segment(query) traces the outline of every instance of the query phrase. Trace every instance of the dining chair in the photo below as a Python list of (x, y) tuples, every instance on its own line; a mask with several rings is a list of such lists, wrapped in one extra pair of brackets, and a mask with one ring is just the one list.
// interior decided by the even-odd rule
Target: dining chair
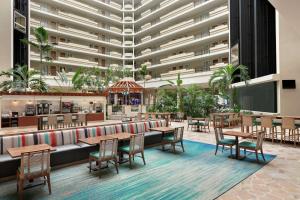
[(234, 139), (224, 138), (224, 136), (223, 131), (221, 127), (215, 127), (214, 129), (215, 133), (216, 145), (215, 155), (216, 155), (219, 147), (220, 146), (224, 147), (222, 149), (222, 153), (223, 151), (225, 146), (230, 147), (230, 153), (232, 156), (232, 148), (235, 144), (236, 146), (236, 140)]
[(174, 134), (170, 135), (163, 136), (162, 141), (162, 148), (164, 151), (164, 146), (167, 144), (171, 144), (173, 151), (174, 153), (175, 151), (175, 147), (177, 143), (180, 143), (180, 145), (182, 149), (183, 152), (185, 152), (183, 142), (184, 127), (176, 127), (174, 130)]
[(77, 123), (80, 127), (81, 126), (87, 125), (86, 115), (87, 114), (81, 113), (79, 114), (78, 115), (77, 119)]
[(56, 116), (57, 118), (57, 126), (61, 128), (61, 127), (64, 128), (64, 115), (58, 115)]
[(256, 159), (258, 163), (259, 162), (258, 153), (258, 151), (260, 151), (263, 159), (265, 162), (265, 159), (263, 151), (263, 143), (265, 136), (265, 131), (260, 131), (258, 132), (257, 133), (257, 137), (256, 142), (254, 142), (244, 141), (239, 143), (239, 149), (244, 149), (244, 154), (246, 157), (246, 150), (254, 151), (256, 155)]
[[(241, 125), (242, 132), (253, 133), (255, 132), (254, 129), (253, 118), (252, 116), (243, 115), (242, 118), (242, 127)], [(256, 125), (256, 129), (257, 131), (257, 127)], [(246, 127), (246, 131), (244, 130)]]
[(208, 132), (209, 134), (210, 130), (210, 119), (209, 118), (205, 118), (203, 121), (199, 121), (198, 124), (201, 128), (202, 129), (203, 128), (205, 132)]
[(120, 153), (123, 153), (128, 154), (129, 160), (130, 168), (132, 168), (132, 160), (134, 161), (136, 154), (141, 154), (141, 157), (143, 161), (144, 165), (146, 165), (144, 154), (144, 133), (140, 133), (142, 134), (135, 134), (130, 136), (130, 141), (129, 145), (125, 145), (120, 147), (119, 149)]
[[(286, 141), (286, 138), (288, 138), (288, 140), (293, 142), (295, 147), (298, 140), (299, 142), (299, 130), (296, 125), (295, 120), (294, 118), (288, 117), (284, 117), (282, 118), (281, 127), (281, 143)], [(286, 135), (286, 134), (288, 130), (288, 135)]]
[(234, 126), (235, 125), (235, 121), (234, 116), (233, 114), (229, 114), (228, 116), (229, 117), (224, 120), (225, 124), (229, 125), (228, 126), (228, 128), (230, 128)]
[(55, 115), (50, 115), (48, 116), (48, 120), (47, 125), (49, 130), (51, 128), (52, 129), (56, 129), (58, 125), (57, 124), (57, 116)]
[[(265, 137), (267, 137), (272, 140), (272, 144), (274, 141), (274, 139), (277, 139), (277, 126), (273, 121), (274, 117), (272, 116), (262, 116), (261, 119), (261, 130), (265, 132)], [(269, 133), (268, 131), (269, 129)]]
[(70, 113), (66, 114), (64, 116), (64, 122), (63, 120), (64, 124), (64, 127), (71, 127), (73, 124), (72, 114)]
[[(95, 161), (97, 162), (99, 167), (99, 171), (100, 171), (102, 162), (106, 162), (107, 164), (108, 165), (110, 161), (114, 161), (112, 163), (112, 165), (113, 163), (118, 174), (119, 173), (118, 166), (118, 151), (117, 153), (118, 147), (118, 139), (116, 138), (112, 139), (102, 140), (99, 142), (99, 151), (91, 152), (89, 155), (89, 170), (91, 173), (92, 167), (92, 162)], [(99, 179), (101, 175), (99, 172)]]
[(150, 114), (146, 113), (144, 119), (147, 120), (149, 119), (149, 115)]
[(45, 185), (47, 181), (47, 183), (49, 192), (49, 194), (51, 194), (51, 190), (50, 171), (51, 167), (50, 166), (50, 149), (46, 149), (48, 150), (44, 150), (35, 152), (22, 153), (21, 156), (20, 166), (17, 171), (17, 189), (19, 196), (20, 199), (23, 199), (24, 183), (27, 181), (31, 181), (38, 178), (43, 178)]
[(188, 130), (191, 125), (191, 130), (193, 130), (193, 127), (197, 126), (197, 122), (193, 121), (191, 116), (188, 116), (187, 119), (188, 124), (187, 129)]

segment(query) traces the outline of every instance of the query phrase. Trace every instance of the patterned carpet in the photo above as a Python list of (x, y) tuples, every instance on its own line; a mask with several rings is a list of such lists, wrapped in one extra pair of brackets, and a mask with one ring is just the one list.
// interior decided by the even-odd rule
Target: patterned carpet
[[(134, 168), (130, 170), (127, 163), (120, 166), (120, 173), (117, 175), (113, 166), (107, 169), (101, 170), (101, 178), (99, 179), (98, 172), (88, 173), (87, 164), (81, 164), (52, 171), (51, 177), (52, 187), (52, 195), (48, 196), (48, 191), (46, 186), (36, 187), (25, 191), (24, 195), (25, 199), (70, 199), (74, 200), (85, 199), (162, 199), (182, 200), (187, 199), (214, 199), (221, 195), (243, 180), (263, 167), (266, 163), (259, 164), (255, 162), (255, 154), (250, 154), (247, 159), (240, 161), (228, 158), (229, 151), (219, 152), (217, 156), (214, 156), (215, 145), (189, 141), (184, 142), (186, 153), (179, 152), (175, 154), (168, 151), (161, 151), (159, 147), (146, 149), (145, 155), (147, 164), (144, 166), (141, 159), (136, 158)], [(16, 190), (16, 181), (11, 181), (0, 184), (0, 199), (17, 199)], [(270, 155), (266, 155), (267, 162), (271, 161), (276, 156)]]

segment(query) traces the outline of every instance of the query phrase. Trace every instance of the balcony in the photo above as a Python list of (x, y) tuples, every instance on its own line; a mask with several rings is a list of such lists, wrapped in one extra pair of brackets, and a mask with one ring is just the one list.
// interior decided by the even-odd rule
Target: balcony
[(41, 5), (31, 1), (30, 4), (31, 8), (40, 9), (41, 9)]
[(122, 30), (116, 27), (111, 26), (110, 29), (111, 31), (119, 33), (122, 33)]
[(112, 43), (118, 45), (122, 45), (122, 42), (118, 40), (114, 39), (110, 39), (110, 43)]
[(125, 41), (124, 44), (126, 46), (132, 46), (133, 45), (133, 41)]
[(109, 55), (111, 56), (118, 57), (122, 57), (122, 54), (118, 52), (114, 51), (111, 51)]
[(176, 16), (178, 16), (178, 13), (181, 13), (189, 10), (193, 8), (194, 8), (194, 3), (190, 3), (186, 5), (174, 10), (171, 12), (161, 17), (160, 18), (161, 21), (163, 21), (169, 18)]
[(194, 24), (194, 20), (192, 19), (190, 19), (190, 20), (179, 23), (169, 27), (167, 29), (160, 31), (160, 33), (161, 35), (166, 34), (179, 29), (189, 26)]
[(150, 14), (151, 12), (151, 10), (149, 8), (148, 10), (141, 13), (141, 17), (139, 18), (142, 18)]
[(221, 24), (223, 25), (219, 25), (211, 29), (210, 29), (209, 33), (210, 31), (210, 35), (211, 35), (223, 32), (223, 31), (227, 31), (228, 29), (228, 25), (226, 24)]
[(129, 28), (125, 28), (127, 29), (124, 29), (124, 34), (132, 34), (133, 32), (133, 30)]
[(99, 10), (95, 8), (86, 4), (76, 1), (72, 0), (65, 0), (65, 3), (67, 3), (71, 5), (80, 9), (95, 13), (99, 12), (97, 11)]
[(194, 40), (194, 36), (190, 36), (188, 37), (184, 37), (174, 40), (171, 41), (165, 44), (160, 45), (160, 48), (163, 49), (170, 47), (175, 46), (186, 43), (190, 41), (193, 41)]
[(74, 20), (74, 19), (84, 23), (86, 23), (90, 25), (97, 26), (98, 24), (98, 23), (92, 20), (82, 17), (73, 14), (60, 11), (57, 12), (59, 16), (61, 16)]
[(191, 53), (183, 53), (170, 56), (166, 58), (160, 60), (162, 64), (165, 63), (167, 63), (171, 61), (181, 60), (182, 59), (192, 58), (196, 55), (195, 54), (194, 52), (189, 52)]
[(172, 0), (166, 0), (160, 3), (160, 7), (163, 7), (171, 3), (172, 2), (174, 1)]
[(132, 58), (133, 57), (133, 53), (125, 53), (125, 58)]
[(221, 44), (218, 44), (214, 46), (209, 48), (210, 53), (212, 53), (228, 49), (228, 44), (223, 43), (219, 43)]
[(153, 64), (152, 63), (148, 61), (149, 62), (145, 62), (141, 65), (147, 65), (147, 67), (149, 67)]
[(83, 51), (87, 51), (96, 53), (100, 50), (93, 48), (89, 48), (91, 47), (83, 45), (72, 43), (58, 42), (58, 45), (61, 47), (70, 48)]
[(133, 6), (130, 4), (125, 4), (124, 7), (125, 10), (133, 10)]
[(95, 35), (87, 32), (72, 28), (68, 27), (58, 26), (58, 30), (64, 32), (80, 36), (87, 37), (93, 39), (98, 39), (98, 36)]
[(173, 70), (166, 73), (162, 73), (161, 76), (161, 78), (167, 78), (177, 76), (178, 74), (182, 75), (191, 74), (195, 73), (195, 69), (181, 69), (179, 70)]
[(151, 27), (151, 23), (148, 23), (144, 24), (142, 27), (141, 25), (141, 29), (146, 29), (150, 27)]
[(220, 68), (224, 67), (229, 63), (225, 63), (221, 62), (222, 63), (217, 63), (213, 65), (210, 66), (210, 70), (213, 71), (214, 71)]
[(77, 58), (71, 57), (58, 57), (57, 61), (63, 62), (67, 64), (67, 63), (71, 63), (77, 66), (85, 65), (96, 66), (98, 65), (98, 62), (90, 61), (91, 60)]
[(124, 21), (127, 22), (132, 22), (133, 21), (133, 17), (129, 16), (125, 16), (127, 17), (124, 17)]
[(228, 11), (228, 6), (226, 5), (219, 7), (209, 12), (209, 16), (212, 17), (222, 13)]
[(111, 0), (109, 4), (113, 7), (118, 9), (122, 9), (122, 6), (119, 4), (112, 1)]
[(142, 43), (147, 41), (151, 40), (152, 37), (151, 36), (147, 36), (141, 39), (141, 41)]
[(121, 19), (123, 18), (119, 16), (111, 13), (109, 17), (109, 18), (119, 21), (123, 20)]
[(141, 50), (141, 55), (145, 55), (151, 53), (152, 52), (151, 48), (148, 48), (146, 49), (142, 51)]

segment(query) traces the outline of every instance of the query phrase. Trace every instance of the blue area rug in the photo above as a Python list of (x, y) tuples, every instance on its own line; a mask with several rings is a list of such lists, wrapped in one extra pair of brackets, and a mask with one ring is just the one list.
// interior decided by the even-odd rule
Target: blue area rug
[[(25, 199), (68, 199), (72, 200), (87, 199), (144, 199), (168, 199), (172, 200), (197, 199), (215, 199), (261, 168), (275, 157), (274, 155), (265, 155), (267, 162), (258, 164), (255, 159), (255, 154), (251, 154), (245, 159), (240, 161), (228, 158), (229, 151), (218, 152), (217, 156), (214, 155), (215, 145), (189, 141), (184, 141), (185, 153), (179, 151), (175, 154), (168, 151), (163, 151), (158, 147), (146, 149), (145, 154), (147, 164), (144, 166), (140, 158), (136, 158), (134, 168), (130, 170), (127, 163), (120, 166), (120, 173), (117, 175), (113, 166), (107, 169), (101, 170), (101, 178), (99, 179), (98, 172), (88, 173), (87, 164), (81, 164), (57, 170), (53, 170), (51, 175), (52, 189), (52, 195), (48, 196), (48, 191), (46, 186), (37, 187), (25, 191), (24, 195)], [(11, 181), (0, 184), (0, 199), (17, 199), (16, 190), (16, 181)]]

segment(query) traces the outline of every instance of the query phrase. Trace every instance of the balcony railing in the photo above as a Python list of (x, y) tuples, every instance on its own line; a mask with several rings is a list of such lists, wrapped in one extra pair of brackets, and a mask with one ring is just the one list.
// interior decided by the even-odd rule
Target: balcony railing
[(76, 15), (73, 14), (60, 11), (58, 11), (57, 14), (64, 17), (74, 20), (75, 19), (81, 22), (85, 23), (95, 26), (99, 25), (98, 24), (98, 23), (94, 21), (87, 18), (86, 18)]
[(223, 25), (219, 25), (214, 28), (213, 28), (209, 30), (210, 34), (211, 35), (220, 33), (228, 30), (228, 25), (226, 24), (221, 24)]
[(228, 44), (224, 43), (220, 43), (222, 44), (218, 44), (212, 47), (210, 47), (210, 53), (212, 53), (228, 49)]
[(228, 63), (220, 62), (222, 63), (217, 63), (213, 65), (210, 66), (210, 70), (213, 71), (218, 69), (219, 68), (225, 67), (227, 64)]
[(72, 0), (65, 0), (65, 2), (70, 4), (71, 5), (76, 7), (80, 9), (86, 10), (90, 12), (97, 13), (98, 11), (99, 10), (95, 8), (86, 4), (76, 1)]
[(186, 43), (190, 41), (193, 41), (194, 40), (194, 36), (187, 36), (189, 37), (184, 37), (174, 40), (171, 41), (165, 44), (160, 45), (160, 48), (163, 49), (170, 47), (175, 46)]
[(189, 58), (191, 58), (195, 56), (195, 53), (193, 52), (189, 52), (191, 53), (183, 53), (171, 56), (168, 57), (160, 60), (161, 63), (167, 63), (171, 61), (184, 59)]
[(161, 21), (163, 21), (167, 19), (178, 15), (178, 13), (182, 13), (193, 8), (194, 8), (194, 3), (190, 3), (186, 5), (174, 10), (174, 11), (171, 12), (161, 17), (160, 18)]
[(177, 76), (179, 72), (180, 75), (191, 74), (195, 73), (195, 69), (181, 69), (179, 70), (173, 70), (166, 73), (162, 73), (161, 76), (161, 78), (165, 78), (170, 77)]
[(185, 28), (183, 27), (189, 26), (194, 24), (194, 20), (192, 19), (190, 19), (190, 20), (179, 23), (175, 25), (171, 26), (164, 30), (160, 31), (160, 33), (161, 35), (166, 34), (175, 30), (178, 29)]
[(226, 5), (219, 7), (209, 12), (209, 16), (212, 17), (222, 13), (228, 11), (228, 6)]
[(99, 50), (94, 48), (90, 48), (89, 46), (82, 45), (74, 43), (57, 42), (59, 43), (57, 44), (61, 47), (63, 47), (75, 49), (84, 51), (95, 52), (93, 53), (99, 52)]

